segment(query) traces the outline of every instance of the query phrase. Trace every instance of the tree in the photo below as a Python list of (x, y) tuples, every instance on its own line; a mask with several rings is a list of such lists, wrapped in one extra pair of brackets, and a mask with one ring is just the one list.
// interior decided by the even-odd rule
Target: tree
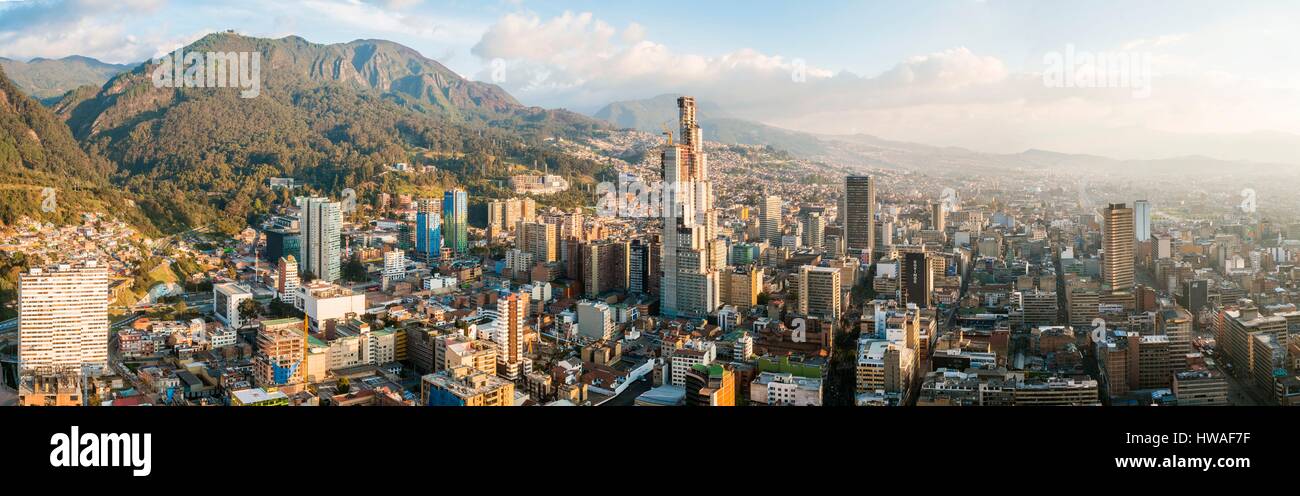
[(350, 390), (350, 381), (348, 377), (343, 377), (338, 381), (336, 389), (337, 393), (342, 394), (347, 394)]
[(343, 267), (343, 277), (347, 280), (353, 282), (362, 282), (368, 279), (365, 267), (356, 253), (354, 253)]
[(238, 313), (241, 321), (246, 323), (258, 317), (261, 309), (259, 304), (254, 299), (248, 299), (241, 302), (238, 307)]
[(770, 296), (765, 292), (761, 292), (756, 296), (757, 305), (762, 306), (766, 306), (770, 300)]

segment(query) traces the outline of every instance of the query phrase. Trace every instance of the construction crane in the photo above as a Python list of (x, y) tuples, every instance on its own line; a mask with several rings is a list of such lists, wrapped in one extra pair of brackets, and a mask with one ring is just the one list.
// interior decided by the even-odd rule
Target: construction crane
[(661, 127), (663, 130), (663, 135), (666, 136), (668, 146), (673, 146), (673, 135), (671, 131), (667, 125), (667, 123), (661, 123)]

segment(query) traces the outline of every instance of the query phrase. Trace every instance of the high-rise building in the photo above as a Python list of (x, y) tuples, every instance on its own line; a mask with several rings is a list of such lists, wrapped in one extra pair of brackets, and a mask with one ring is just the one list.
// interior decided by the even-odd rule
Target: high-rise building
[(933, 230), (940, 231), (944, 231), (946, 228), (946, 212), (943, 203), (939, 202), (931, 203), (931, 225)]
[(1148, 200), (1137, 200), (1134, 205), (1133, 213), (1134, 217), (1134, 225), (1136, 240), (1140, 242), (1149, 240), (1151, 237), (1151, 206)]
[(1169, 338), (1169, 355), (1171, 371), (1182, 371), (1186, 366), (1188, 354), (1193, 352), (1192, 340), (1193, 334), (1193, 318), (1191, 314), (1181, 307), (1162, 309), (1157, 314), (1156, 326), (1160, 333)]
[(825, 233), (825, 220), (819, 212), (811, 212), (804, 217), (803, 236), (803, 242), (804, 246), (814, 249), (822, 249), (824, 245)]
[(1104, 251), (1102, 269), (1104, 288), (1112, 292), (1130, 292), (1134, 285), (1134, 223), (1133, 210), (1122, 203), (1108, 205), (1104, 212), (1103, 243)]
[(299, 263), (300, 273), (308, 272), (318, 279), (328, 282), (333, 282), (341, 279), (341, 246), (342, 212), (340, 203), (317, 197), (298, 197), (297, 205), (301, 212), (300, 225), (301, 234)]
[(913, 303), (922, 308), (929, 307), (933, 284), (932, 274), (928, 254), (923, 251), (919, 252), (907, 252), (902, 254), (902, 262), (900, 266), (900, 282), (901, 298), (904, 303)]
[(844, 210), (842, 215), (845, 232), (845, 240), (848, 250), (871, 254), (875, 246), (875, 183), (872, 177), (866, 176), (847, 176), (845, 180), (845, 199), (843, 203)]
[(757, 304), (758, 293), (762, 293), (763, 269), (756, 265), (739, 266), (723, 275), (728, 279), (726, 292), (725, 304), (734, 306), (741, 310), (747, 310)]
[(443, 244), (442, 229), (442, 215), (439, 203), (432, 199), (423, 199), (417, 202), (415, 241), (415, 259), (423, 261), (432, 261), (440, 258)]
[(524, 345), (527, 309), (530, 297), (528, 292), (504, 292), (499, 295), (492, 325), (491, 337), (498, 347), (497, 362), (498, 375), (510, 381), (520, 379), (529, 367), (524, 358)]
[(650, 294), (649, 286), (650, 268), (650, 258), (651, 248), (650, 244), (642, 240), (632, 240), (629, 246), (628, 292), (634, 294)]
[(774, 195), (769, 195), (764, 197), (764, 201), (761, 211), (761, 218), (760, 231), (762, 238), (775, 245), (780, 245), (782, 241), (783, 230), (782, 219), (782, 197)]
[(837, 322), (840, 316), (841, 304), (841, 269), (806, 265), (801, 267), (799, 277), (799, 312), (805, 315), (821, 317), (831, 322)]
[(286, 257), (282, 257), (278, 260), (276, 286), (277, 296), (281, 301), (291, 306), (297, 307), (297, 294), (300, 283), (300, 279), (298, 273), (298, 264), (295, 256), (289, 255)]
[(713, 208), (713, 193), (709, 179), (707, 156), (703, 150), (701, 131), (697, 123), (695, 100), (691, 97), (678, 98), (680, 133), (678, 142), (665, 147), (661, 155), (665, 188), (661, 267), (662, 271), (660, 286), (661, 314), (670, 317), (702, 317), (711, 313), (720, 305), (718, 250), (714, 246), (722, 241), (717, 238), (718, 211)]
[(455, 188), (445, 192), (442, 206), (443, 222), (443, 234), (446, 246), (459, 256), (468, 252), (468, 203), (467, 192), (463, 189)]
[(92, 260), (76, 266), (63, 264), (31, 269), (19, 275), (18, 286), (18, 360), (21, 373), (49, 374), (86, 372), (94, 374), (107, 369), (109, 324), (108, 316), (109, 283), (107, 269)]
[(593, 298), (610, 291), (626, 290), (628, 286), (630, 258), (629, 242), (625, 241), (618, 241), (607, 240), (584, 244), (582, 257), (584, 268), (583, 272), (585, 295)]
[(540, 222), (524, 222), (519, 236), (522, 240), (521, 244), (524, 252), (531, 254), (534, 262), (548, 263), (559, 260), (559, 252), (557, 228), (555, 224)]

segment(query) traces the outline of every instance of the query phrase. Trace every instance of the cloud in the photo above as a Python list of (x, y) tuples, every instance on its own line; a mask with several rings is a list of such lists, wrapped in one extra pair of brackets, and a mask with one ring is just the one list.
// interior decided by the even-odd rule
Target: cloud
[[(1277, 81), (1245, 78), (1232, 71), (1208, 70), (1195, 50), (1212, 42), (1190, 34), (1171, 34), (1131, 40), (1109, 47), (1079, 47), (1102, 51), (1138, 51), (1151, 54), (1151, 97), (1139, 98), (1135, 87), (1047, 87), (1042, 72), (1046, 67), (1027, 67), (1014, 72), (999, 58), (960, 46), (906, 58), (877, 75), (862, 75), (803, 64), (801, 59), (744, 48), (714, 56), (678, 51), (658, 41), (639, 23), (619, 29), (591, 14), (567, 12), (547, 19), (528, 13), (507, 14), (485, 31), (470, 53), (485, 61), (500, 59), (497, 82), (528, 104), (593, 111), (612, 101), (644, 98), (665, 93), (688, 93), (720, 105), (735, 116), (799, 130), (830, 134), (867, 133), (893, 139), (1004, 152), (1050, 147), (1065, 151), (1086, 152), (1104, 149), (1135, 156), (1147, 153), (1135, 137), (1182, 133), (1245, 133), (1260, 129), (1299, 133), (1300, 90)], [(492, 71), (485, 69), (474, 77), (491, 81)], [(1108, 147), (1107, 141), (1125, 142), (1125, 147)]]
[(165, 0), (41, 0), (25, 2), (8, 2), (0, 5), (0, 55), (18, 59), (37, 57), (60, 57), (72, 54), (88, 55), (109, 62), (139, 62), (152, 55), (161, 45), (169, 42), (170, 36), (158, 30), (142, 33), (130, 33), (124, 26), (124, 20), (131, 16), (152, 14), (166, 5)]

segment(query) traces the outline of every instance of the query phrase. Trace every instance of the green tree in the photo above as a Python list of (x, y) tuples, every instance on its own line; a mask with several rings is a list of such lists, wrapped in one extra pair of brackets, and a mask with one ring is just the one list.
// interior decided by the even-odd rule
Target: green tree
[(238, 307), (238, 312), (241, 322), (248, 322), (258, 317), (261, 311), (260, 305), (254, 299), (248, 299), (241, 302)]

